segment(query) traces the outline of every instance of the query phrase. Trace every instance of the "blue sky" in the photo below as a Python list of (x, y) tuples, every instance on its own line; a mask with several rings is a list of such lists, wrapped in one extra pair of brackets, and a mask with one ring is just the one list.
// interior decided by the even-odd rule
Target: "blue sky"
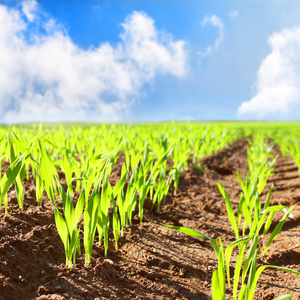
[(260, 0), (227, 1), (200, 0), (88, 1), (65, 1), (31, 0), (19, 1), (1, 0), (0, 5), (0, 116), (3, 123), (12, 123), (36, 121), (92, 121), (101, 122), (118, 121), (141, 122), (172, 120), (300, 120), (300, 2), (295, 0)]

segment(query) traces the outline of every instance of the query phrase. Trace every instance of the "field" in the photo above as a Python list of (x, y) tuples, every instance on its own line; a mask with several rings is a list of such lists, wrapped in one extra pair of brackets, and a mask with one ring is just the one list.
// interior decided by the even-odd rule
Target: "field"
[(273, 299), (285, 295), (282, 299), (300, 299), (300, 178), (299, 174), (300, 158), (300, 123), (165, 123), (161, 124), (121, 125), (34, 125), (2, 127), (0, 133), (1, 180), (0, 193), (0, 299), (240, 299)]

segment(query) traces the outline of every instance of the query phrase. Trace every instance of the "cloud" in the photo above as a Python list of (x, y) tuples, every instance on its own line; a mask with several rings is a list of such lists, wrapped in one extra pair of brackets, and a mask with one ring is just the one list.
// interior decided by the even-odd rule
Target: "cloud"
[(27, 1), (23, 1), (21, 4), (22, 11), (26, 17), (30, 22), (32, 22), (36, 19), (36, 15), (38, 11), (38, 5), (36, 1), (34, 0), (25, 0)]
[(230, 18), (236, 18), (239, 14), (240, 13), (236, 10), (234, 10), (230, 12), (229, 15)]
[(257, 74), (256, 85), (256, 95), (249, 101), (243, 102), (238, 109), (238, 115), (242, 118), (265, 119), (288, 119), (299, 118), (300, 106), (300, 27), (282, 30), (281, 32), (274, 33), (269, 37), (268, 42), (271, 47), (271, 52), (262, 62)]
[(0, 4), (0, 110), (1, 122), (8, 123), (13, 123), (33, 121), (73, 121), (77, 120), (100, 121), (118, 121), (129, 111), (131, 106), (143, 91), (145, 84), (159, 75), (170, 75), (181, 77), (187, 72), (187, 56), (184, 40), (175, 41), (170, 35), (155, 29), (154, 20), (142, 12), (134, 12), (126, 18), (121, 26), (122, 30), (119, 43), (113, 45), (106, 43), (84, 50), (73, 42), (62, 25), (58, 24), (55, 19), (47, 18), (35, 1), (23, 1), (20, 9), (12, 9)]
[(218, 16), (214, 15), (210, 16), (211, 17), (206, 16), (203, 20), (201, 25), (204, 26), (207, 24), (209, 24), (217, 28), (218, 30), (218, 37), (215, 39), (214, 44), (207, 47), (205, 52), (199, 52), (199, 54), (204, 55), (208, 55), (217, 50), (223, 41), (224, 39), (224, 25), (222, 21)]

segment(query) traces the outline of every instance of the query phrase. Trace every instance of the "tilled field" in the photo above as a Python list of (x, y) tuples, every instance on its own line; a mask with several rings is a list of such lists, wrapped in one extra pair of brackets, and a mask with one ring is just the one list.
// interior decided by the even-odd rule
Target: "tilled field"
[[(111, 241), (108, 257), (104, 259), (104, 249), (94, 244), (91, 266), (85, 267), (83, 255), (77, 258), (77, 264), (69, 271), (65, 266), (65, 258), (63, 245), (56, 230), (52, 204), (45, 197), (43, 207), (37, 206), (35, 198), (35, 188), (33, 183), (26, 182), (26, 193), (24, 203), (24, 211), (19, 211), (15, 193), (12, 189), (9, 193), (9, 206), (7, 216), (2, 207), (0, 215), (0, 299), (211, 299), (211, 282), (212, 271), (216, 268), (217, 260), (210, 243), (204, 240), (190, 237), (160, 225), (161, 222), (173, 225), (189, 227), (216, 239), (220, 236), (225, 246), (235, 240), (226, 212), (225, 202), (217, 188), (216, 181), (225, 187), (236, 211), (241, 191), (235, 171), (239, 172), (244, 178), (248, 170), (246, 149), (247, 143), (246, 139), (241, 139), (215, 155), (202, 160), (201, 166), (210, 173), (206, 174), (191, 167), (181, 176), (177, 195), (175, 197), (171, 188), (167, 200), (160, 213), (149, 210), (145, 212), (143, 226), (139, 225), (138, 216), (134, 216), (134, 225), (126, 230), (124, 237), (120, 238), (119, 251), (114, 251), (114, 242)], [(263, 201), (272, 183), (274, 187), (270, 205), (279, 204), (289, 206), (297, 204), (293, 212), (293, 219), (287, 220), (281, 233), (273, 243), (265, 256), (259, 255), (258, 265), (272, 264), (300, 270), (300, 179), (298, 169), (292, 159), (279, 157), (275, 166), (276, 174), (269, 179), (262, 196)], [(293, 299), (300, 299), (300, 276), (282, 271), (267, 269), (260, 278), (255, 294), (257, 299), (271, 299), (287, 293), (295, 294)], [(115, 167), (110, 179), (114, 181), (120, 174), (120, 169)], [(273, 228), (283, 215), (280, 211), (275, 217)], [(231, 299), (231, 290), (227, 288), (227, 298)], [(275, 147), (274, 154), (280, 155), (280, 150)], [(269, 240), (267, 235), (263, 241)], [(116, 166), (121, 166), (121, 160)]]

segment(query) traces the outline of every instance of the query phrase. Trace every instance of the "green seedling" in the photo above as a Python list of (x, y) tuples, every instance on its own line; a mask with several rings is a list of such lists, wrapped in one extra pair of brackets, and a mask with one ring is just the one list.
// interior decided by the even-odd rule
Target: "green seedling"
[(75, 211), (73, 204), (71, 191), (69, 189), (66, 194), (61, 185), (60, 184), (59, 188), (63, 206), (63, 217), (61, 214), (56, 206), (55, 206), (54, 210), (55, 214), (55, 221), (58, 232), (64, 245), (66, 258), (66, 264), (67, 268), (72, 268), (72, 264), (75, 264), (76, 260), (76, 251), (81, 255), (80, 246), (79, 229), (77, 225), (81, 216), (82, 215), (85, 203), (85, 189), (82, 190), (76, 205)]
[(99, 189), (99, 183), (94, 189), (86, 205), (86, 207), (84, 213), (84, 238), (85, 260), (85, 264), (87, 265), (91, 263), (92, 248), (95, 236), (96, 228), (98, 220), (98, 209), (99, 211), (98, 203), (100, 202)]
[(244, 266), (243, 270), (242, 285), (238, 294), (239, 283), (241, 279), (240, 276), (245, 250), (250, 239), (250, 237), (244, 237), (237, 240), (232, 243), (226, 248), (225, 253), (223, 251), (223, 244), (219, 236), (219, 242), (220, 246), (218, 246), (217, 242), (205, 235), (195, 230), (184, 227), (169, 225), (161, 223), (162, 225), (194, 237), (203, 238), (210, 241), (217, 256), (218, 260), (218, 268), (213, 272), (212, 281), (212, 300), (225, 300), (226, 280), (225, 273), (227, 273), (227, 280), (230, 287), (230, 275), (229, 271), (232, 252), (233, 248), (237, 246), (239, 247), (239, 253), (235, 268), (233, 286), (233, 299), (246, 300), (253, 300), (255, 289), (259, 278), (262, 272), (267, 268), (274, 268), (290, 272), (296, 274), (300, 274), (300, 272), (288, 268), (269, 265), (262, 266), (257, 269), (257, 250), (252, 253), (253, 249), (256, 249), (255, 243), (252, 243), (244, 261), (246, 261), (250, 252), (251, 260), (251, 266), (248, 273), (248, 268)]

